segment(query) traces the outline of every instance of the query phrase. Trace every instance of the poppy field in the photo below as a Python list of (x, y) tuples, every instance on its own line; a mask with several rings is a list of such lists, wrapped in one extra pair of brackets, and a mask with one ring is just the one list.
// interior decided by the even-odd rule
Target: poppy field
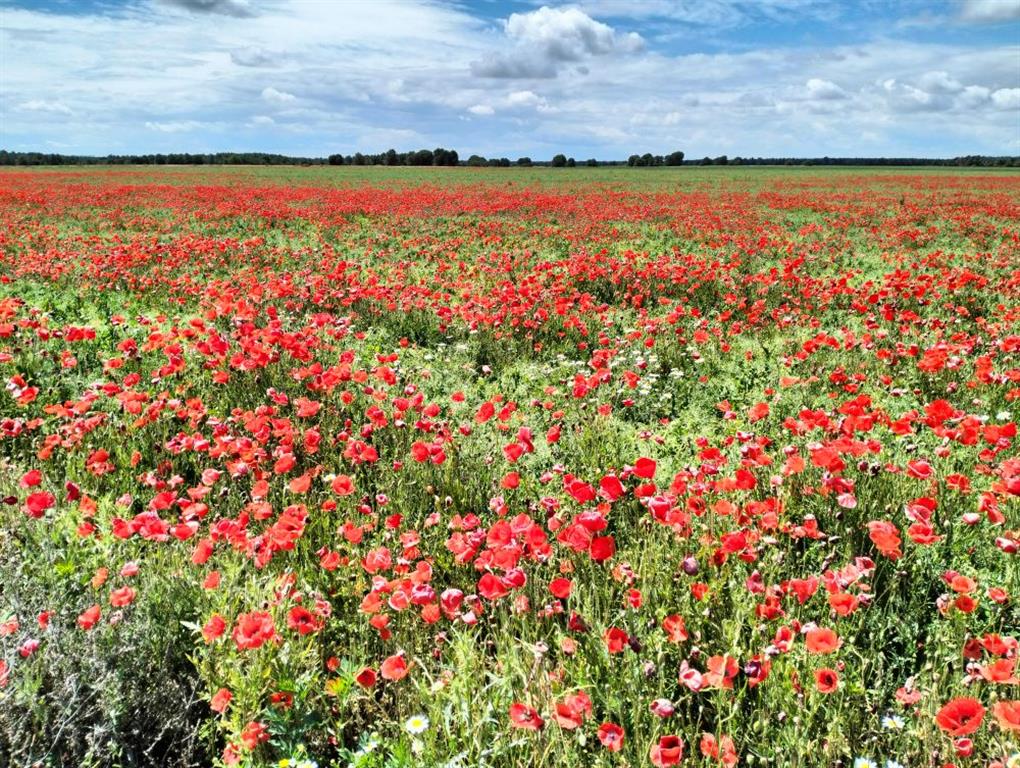
[(1020, 765), (1020, 176), (1012, 172), (722, 169), (432, 170), (124, 168), (0, 171), (0, 764), (21, 766), (542, 767), (676, 766), (1015, 767)]

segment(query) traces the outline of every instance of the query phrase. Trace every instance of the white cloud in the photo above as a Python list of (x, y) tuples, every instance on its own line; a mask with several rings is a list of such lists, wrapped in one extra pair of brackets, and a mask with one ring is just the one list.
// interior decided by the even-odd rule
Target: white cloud
[(994, 91), (991, 95), (992, 101), (997, 108), (1004, 110), (1015, 110), (1020, 109), (1020, 88), (1011, 88), (1007, 89), (1001, 89)]
[(273, 87), (267, 87), (262, 90), (261, 95), (263, 99), (271, 104), (278, 105), (287, 105), (296, 101), (297, 97), (290, 93), (279, 90)]
[(507, 105), (511, 107), (536, 107), (545, 105), (545, 99), (539, 96), (530, 90), (522, 90), (509, 93), (505, 100)]
[(616, 51), (633, 52), (643, 48), (643, 39), (637, 34), (618, 35), (610, 26), (595, 20), (577, 8), (554, 9), (544, 6), (537, 11), (511, 14), (506, 23), (506, 33), (510, 38), (529, 45), (533, 45), (550, 58), (563, 61), (580, 61), (589, 56), (608, 54)]
[(807, 96), (812, 99), (823, 100), (840, 100), (848, 98), (846, 92), (838, 85), (830, 81), (818, 78), (810, 78), (806, 84)]
[(564, 63), (581, 63), (593, 57), (620, 54), (636, 53), (644, 48), (644, 40), (636, 33), (620, 34), (608, 25), (593, 19), (578, 8), (572, 7), (555, 9), (544, 6), (536, 11), (511, 14), (505, 24), (504, 31), (515, 47), (512, 51), (493, 53), (479, 61), (472, 62), (471, 69), (475, 76), (493, 78), (554, 78)]
[(276, 124), (276, 121), (271, 117), (264, 115), (253, 116), (250, 123), (255, 126), (272, 126)]
[(239, 66), (250, 67), (266, 67), (278, 65), (284, 56), (280, 53), (271, 51), (260, 47), (246, 47), (230, 51), (230, 58), (233, 63)]
[(965, 21), (979, 23), (993, 23), (1020, 19), (1020, 0), (963, 0), (963, 5), (959, 16)]
[(982, 86), (972, 85), (964, 88), (958, 97), (958, 101), (964, 108), (974, 108), (982, 105), (988, 101), (991, 93), (989, 89)]
[(957, 93), (963, 89), (963, 85), (957, 80), (953, 78), (945, 71), (930, 71), (921, 76), (918, 82), (918, 87), (929, 93)]
[(145, 126), (148, 130), (164, 133), (180, 133), (194, 131), (208, 127), (206, 123), (193, 120), (184, 120), (180, 121), (174, 121), (162, 122), (146, 121)]
[(494, 108), (488, 105), (482, 104), (475, 104), (467, 109), (469, 113), (479, 116), (490, 116), (496, 113), (495, 112)]
[(16, 105), (16, 109), (20, 111), (50, 113), (55, 114), (72, 115), (73, 111), (66, 105), (58, 101), (50, 101), (39, 99), (33, 99)]

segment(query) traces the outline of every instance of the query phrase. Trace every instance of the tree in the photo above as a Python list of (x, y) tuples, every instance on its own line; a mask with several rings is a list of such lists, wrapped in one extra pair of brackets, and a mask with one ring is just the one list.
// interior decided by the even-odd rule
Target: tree
[(576, 163), (575, 158), (572, 157), (568, 158), (566, 162), (566, 166), (571, 168), (576, 167)]
[(675, 151), (666, 156), (665, 163), (668, 166), (678, 166), (682, 165), (684, 158), (684, 152), (680, 151)]
[(530, 157), (520, 157), (516, 162), (519, 167), (530, 167), (534, 164)]
[(567, 159), (565, 155), (561, 154), (556, 154), (552, 159), (551, 163), (552, 167), (559, 168), (566, 167), (567, 163)]
[(599, 163), (595, 158), (591, 158), (585, 161), (585, 165), (588, 167), (598, 167)]
[(433, 163), (433, 154), (431, 150), (425, 149), (424, 149), (408, 154), (408, 164), (415, 166), (431, 166)]
[(467, 165), (470, 167), (482, 167), (486, 165), (486, 158), (476, 154), (472, 154), (467, 161)]
[(636, 167), (640, 165), (641, 160), (640, 156), (636, 154), (633, 154), (628, 157), (627, 163), (629, 167)]
[(331, 154), (328, 158), (328, 165), (344, 165), (344, 156), (341, 154)]
[(654, 164), (654, 156), (650, 153), (646, 153), (641, 156), (640, 161), (640, 165), (647, 167), (652, 167)]

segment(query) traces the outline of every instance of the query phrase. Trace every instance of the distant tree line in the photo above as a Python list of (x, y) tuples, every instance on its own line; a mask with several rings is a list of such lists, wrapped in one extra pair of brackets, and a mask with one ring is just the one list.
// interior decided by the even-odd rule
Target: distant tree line
[(874, 166), (933, 166), (1020, 167), (1020, 156), (998, 156), (970, 155), (953, 158), (918, 158), (826, 157), (814, 158), (776, 157), (730, 158), (724, 155), (713, 158), (688, 159), (681, 150), (664, 155), (647, 153), (630, 155), (627, 160), (598, 160), (594, 158), (578, 161), (561, 153), (547, 161), (535, 160), (525, 156), (512, 161), (508, 157), (488, 158), (473, 153), (464, 161), (456, 150), (440, 148), (404, 152), (391, 149), (379, 154), (332, 154), (327, 157), (298, 157), (262, 152), (166, 153), (92, 156), (36, 152), (13, 152), (0, 149), (0, 166), (73, 165), (333, 165), (516, 167), (542, 166), (560, 168), (611, 166), (650, 167), (691, 165)]
[(908, 158), (843, 157), (799, 158), (788, 157), (754, 158), (730, 157), (723, 155), (715, 158), (705, 157), (699, 160), (684, 161), (684, 165), (735, 165), (804, 166), (917, 166), (966, 167), (1020, 167), (1020, 156), (991, 156), (973, 155), (951, 158)]
[(326, 162), (330, 165), (355, 165), (359, 166), (370, 165), (395, 166), (456, 166), (461, 164), (457, 150), (449, 150), (440, 147), (433, 150), (423, 149), (415, 151), (401, 152), (391, 149), (379, 154), (364, 154), (360, 152), (347, 156), (338, 153), (329, 155)]
[(92, 156), (34, 152), (12, 152), (0, 149), (0, 166), (49, 165), (255, 165), (313, 165), (326, 163), (325, 158), (310, 158), (287, 156), (279, 154), (256, 152), (184, 153), (166, 153)]
[(631, 167), (679, 166), (684, 164), (685, 153), (681, 151), (675, 151), (667, 155), (655, 155), (648, 153), (641, 155), (634, 154), (629, 156), (626, 164)]

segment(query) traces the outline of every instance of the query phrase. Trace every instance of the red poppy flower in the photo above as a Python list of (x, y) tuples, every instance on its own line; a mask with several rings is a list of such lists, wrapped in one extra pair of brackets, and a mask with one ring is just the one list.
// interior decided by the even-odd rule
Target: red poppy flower
[(42, 517), (46, 511), (54, 507), (56, 502), (54, 495), (48, 492), (42, 491), (30, 494), (27, 498), (25, 504), (25, 511), (28, 516), (37, 519)]
[(589, 551), (591, 558), (596, 562), (603, 562), (611, 558), (615, 553), (615, 539), (611, 536), (595, 537), (591, 543)]
[(641, 457), (635, 463), (633, 470), (633, 474), (639, 478), (650, 479), (654, 477), (656, 471), (657, 465), (655, 461), (649, 458)]
[(978, 730), (984, 717), (985, 709), (978, 700), (970, 697), (958, 697), (945, 704), (936, 715), (936, 723), (947, 734), (954, 737), (963, 736), (973, 733)]
[(678, 643), (688, 640), (688, 635), (683, 617), (678, 615), (669, 615), (662, 620), (662, 627), (668, 639), (672, 643)]
[(218, 614), (213, 614), (204, 626), (202, 632), (203, 638), (207, 644), (212, 642), (223, 634), (226, 628), (226, 624), (223, 618)]
[(511, 705), (509, 711), (509, 715), (512, 727), (520, 729), (538, 731), (544, 726), (544, 721), (533, 707), (518, 702)]
[(563, 578), (556, 578), (551, 581), (549, 585), (550, 592), (556, 597), (562, 599), (567, 599), (571, 595), (572, 583), (569, 579)]
[(232, 694), (227, 688), (220, 688), (213, 696), (210, 702), (210, 708), (217, 713), (222, 714), (225, 712), (232, 698)]
[(80, 614), (77, 620), (79, 627), (84, 630), (91, 630), (99, 620), (101, 615), (101, 610), (99, 605), (93, 605)]
[(829, 654), (838, 650), (842, 642), (836, 632), (828, 628), (816, 628), (806, 632), (806, 646), (809, 653), (816, 654)]
[(270, 737), (268, 729), (264, 724), (257, 722), (249, 722), (242, 732), (240, 738), (242, 744), (248, 751), (253, 750), (261, 743), (268, 741)]
[(815, 679), (816, 689), (823, 694), (828, 694), (833, 692), (838, 688), (839, 680), (838, 672), (829, 668), (822, 668), (815, 671)]
[(322, 624), (318, 617), (310, 611), (302, 606), (295, 606), (290, 609), (288, 615), (287, 624), (289, 629), (297, 631), (301, 635), (306, 635), (314, 632), (321, 628)]
[(604, 633), (603, 638), (609, 654), (617, 654), (622, 652), (626, 649), (629, 639), (628, 633), (617, 627), (610, 627)]
[(111, 592), (110, 597), (110, 602), (113, 607), (123, 607), (128, 605), (135, 600), (136, 592), (132, 587), (125, 586)]
[(555, 719), (559, 726), (567, 730), (573, 730), (581, 726), (592, 711), (592, 703), (590, 697), (582, 691), (568, 696), (556, 704), (555, 713)]
[(389, 681), (395, 682), (404, 678), (410, 670), (402, 652), (386, 658), (381, 664), (380, 671), (383, 678)]
[(666, 768), (669, 766), (679, 765), (683, 756), (684, 744), (676, 735), (668, 735), (660, 738), (659, 741), (650, 748), (649, 756), (652, 763), (656, 768)]
[(377, 680), (376, 672), (372, 669), (367, 667), (359, 671), (355, 677), (355, 681), (361, 686), (365, 688), (370, 688), (374, 686)]
[(612, 722), (607, 722), (600, 725), (597, 732), (598, 739), (606, 749), (611, 752), (617, 752), (622, 749), (624, 741), (624, 732), (621, 726)]
[(1016, 700), (1009, 701), (999, 701), (993, 705), (992, 711), (999, 727), (1005, 730), (1014, 732), (1020, 735), (1020, 701)]
[(233, 638), (239, 650), (256, 649), (276, 636), (275, 627), (272, 616), (267, 612), (258, 611), (239, 615), (233, 633)]

